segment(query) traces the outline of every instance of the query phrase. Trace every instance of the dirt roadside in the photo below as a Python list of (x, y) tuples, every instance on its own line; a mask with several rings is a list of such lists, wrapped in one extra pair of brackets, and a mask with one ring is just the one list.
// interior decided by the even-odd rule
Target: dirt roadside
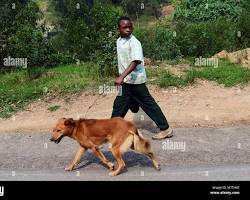
[[(250, 84), (242, 88), (238, 86), (237, 87), (227, 88), (214, 82), (198, 80), (194, 85), (183, 88), (170, 88), (164, 89), (151, 85), (148, 86), (152, 95), (159, 104), (167, 118), (170, 124), (173, 128), (186, 127), (225, 127), (243, 124), (250, 124)], [(76, 119), (80, 117), (84, 117), (86, 112), (91, 104), (98, 98), (98, 94), (94, 95), (88, 92), (86, 92), (77, 97), (70, 97), (70, 100), (60, 99), (57, 98), (53, 99), (41, 100), (31, 104), (26, 110), (18, 113), (14, 116), (8, 119), (0, 119), (0, 133), (12, 132), (33, 132), (50, 131), (57, 120), (62, 117), (72, 117)], [(115, 98), (115, 94), (107, 94), (98, 100), (88, 112), (86, 116), (88, 118), (109, 118), (111, 114), (113, 102)], [(50, 112), (47, 107), (57, 105), (61, 108), (54, 112)], [(129, 112), (126, 116), (126, 119), (131, 120), (133, 119), (133, 113)]]

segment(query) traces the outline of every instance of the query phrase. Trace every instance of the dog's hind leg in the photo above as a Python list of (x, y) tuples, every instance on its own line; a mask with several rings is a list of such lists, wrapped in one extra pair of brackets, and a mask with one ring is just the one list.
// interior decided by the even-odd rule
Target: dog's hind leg
[(156, 170), (160, 170), (161, 169), (160, 164), (157, 160), (152, 152), (148, 152), (150, 153), (145, 153), (152, 161), (153, 164)]
[(84, 147), (80, 146), (80, 147), (77, 152), (75, 156), (75, 157), (71, 163), (68, 167), (65, 167), (65, 170), (67, 171), (71, 171), (75, 168), (74, 167), (78, 165), (80, 161), (83, 154), (86, 150)]
[(156, 170), (160, 170), (161, 168), (160, 169), (160, 164), (157, 160), (154, 154), (151, 149), (149, 141), (143, 141), (142, 145), (141, 145), (140, 149), (135, 149), (135, 150), (148, 156), (151, 160)]
[(153, 166), (154, 166), (156, 170), (160, 170), (160, 165), (155, 156), (153, 152), (152, 151), (150, 142), (146, 139), (144, 138), (142, 134), (138, 131), (138, 135), (134, 134), (134, 145), (132, 149), (140, 153), (142, 153), (146, 155), (152, 160)]
[(99, 149), (98, 146), (93, 145), (95, 146), (91, 147), (91, 149), (98, 158), (111, 170), (114, 170), (114, 164), (108, 161), (104, 155)]
[(139, 152), (140, 152), (146, 155), (152, 160), (153, 166), (154, 166), (156, 170), (160, 170), (161, 168), (160, 169), (160, 164), (157, 160), (153, 152), (152, 153), (151, 145), (149, 141), (145, 139), (140, 139), (141, 141), (141, 147), (142, 147)]

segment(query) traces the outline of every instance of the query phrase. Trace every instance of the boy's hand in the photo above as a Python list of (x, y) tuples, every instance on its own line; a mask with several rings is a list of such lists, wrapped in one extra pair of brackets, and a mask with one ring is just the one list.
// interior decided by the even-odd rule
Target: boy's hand
[(116, 77), (115, 84), (117, 86), (119, 86), (123, 84), (123, 79), (125, 79), (121, 76), (120, 75), (117, 79)]
[(141, 63), (141, 61), (137, 60), (133, 61), (131, 63), (125, 71), (117, 78), (116, 77), (115, 84), (117, 86), (119, 86), (123, 84), (123, 81), (125, 77), (129, 74), (135, 69), (137, 65)]

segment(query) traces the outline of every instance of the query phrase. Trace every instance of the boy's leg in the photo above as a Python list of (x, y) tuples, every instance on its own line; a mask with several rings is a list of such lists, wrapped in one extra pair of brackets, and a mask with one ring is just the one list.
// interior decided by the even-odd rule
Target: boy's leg
[(121, 88), (122, 90), (122, 94), (117, 96), (115, 100), (114, 99), (113, 108), (111, 119), (113, 117), (120, 117), (124, 118), (129, 109), (131, 97), (131, 89), (129, 85), (124, 83)]
[(144, 111), (156, 124), (160, 129), (161, 130), (165, 130), (169, 128), (169, 125), (166, 118), (165, 117), (157, 103), (156, 103), (154, 99), (150, 94), (145, 84), (134, 84), (134, 86), (132, 90), (132, 94), (134, 98), (139, 104), (140, 106)]
[(137, 113), (139, 111), (139, 107), (140, 107), (137, 101), (132, 97), (131, 97), (129, 109), (134, 113)]

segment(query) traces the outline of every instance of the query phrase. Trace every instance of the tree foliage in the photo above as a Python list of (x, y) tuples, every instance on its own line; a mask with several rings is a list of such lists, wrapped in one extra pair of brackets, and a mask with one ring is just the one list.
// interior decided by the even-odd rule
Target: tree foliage
[(233, 20), (237, 18), (241, 12), (242, 3), (241, 2), (243, 1), (231, 0), (182, 0), (176, 9), (175, 15), (175, 19), (180, 20), (184, 20), (193, 22), (208, 21), (214, 20), (218, 18), (219, 17), (226, 17)]

